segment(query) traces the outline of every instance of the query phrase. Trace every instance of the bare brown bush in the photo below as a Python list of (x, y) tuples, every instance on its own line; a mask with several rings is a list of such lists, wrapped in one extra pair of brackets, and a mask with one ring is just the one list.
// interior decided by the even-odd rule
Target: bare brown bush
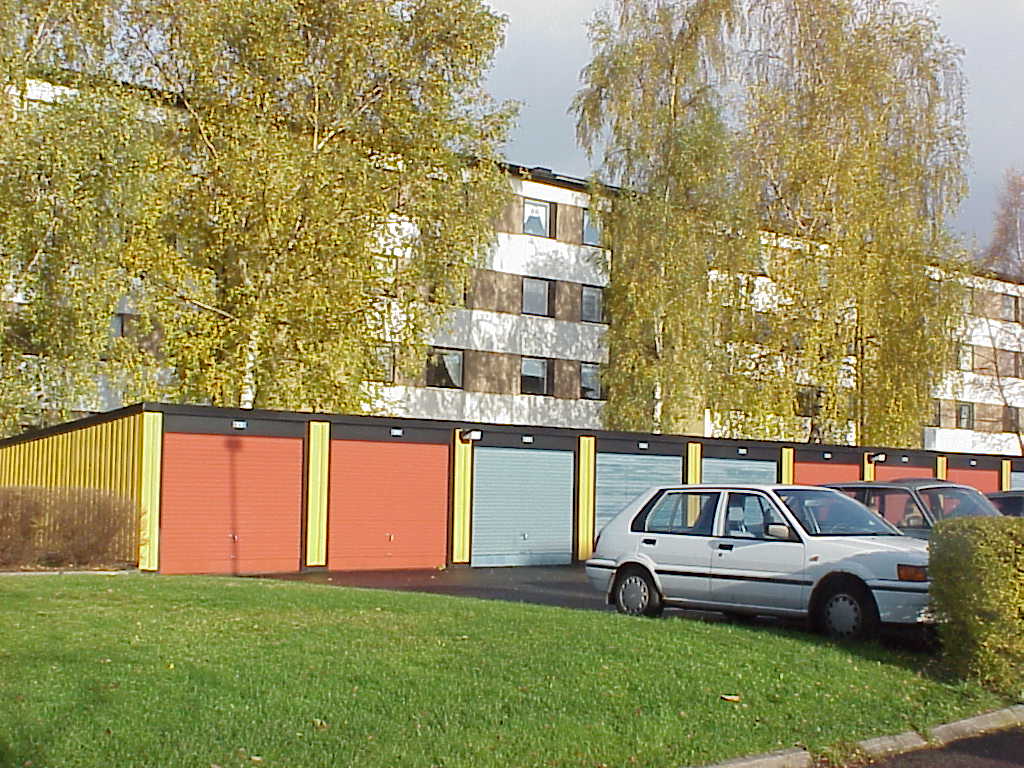
[(137, 562), (138, 524), (138, 513), (136, 506), (131, 500), (105, 490), (66, 488), (15, 487), (0, 489), (0, 567), (65, 566), (117, 565)]

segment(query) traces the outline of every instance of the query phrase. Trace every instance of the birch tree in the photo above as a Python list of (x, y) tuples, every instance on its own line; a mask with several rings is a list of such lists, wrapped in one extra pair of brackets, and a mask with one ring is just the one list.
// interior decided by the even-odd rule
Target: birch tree
[[(137, 322), (160, 333), (159, 353), (169, 399), (220, 405), (353, 410), (366, 407), (373, 395), (364, 383), (376, 366), (381, 344), (414, 351), (461, 287), (467, 271), (490, 241), (491, 225), (508, 187), (497, 157), (511, 116), (507, 108), (494, 105), (479, 86), (501, 38), (502, 22), (478, 0), (286, 1), (128, 0), (97, 5), (89, 15), (53, 14), (41, 19), (59, 45), (43, 49), (31, 64), (37, 74), (57, 72), (79, 100), (94, 104), (113, 93), (134, 105), (138, 140), (159, 148), (158, 158), (146, 166), (148, 189), (159, 188), (161, 205), (131, 223), (149, 247), (126, 249), (110, 262), (130, 283)], [(57, 215), (24, 234), (30, 242), (49, 223), (73, 241), (81, 230)], [(116, 206), (130, 211), (141, 207), (130, 197)], [(73, 59), (63, 49), (82, 39)], [(48, 4), (59, 9), (77, 6), (70, 0)], [(50, 138), (66, 152), (59, 129)], [(10, 257), (22, 261), (28, 252), (17, 249)]]
[[(718, 202), (740, 218), (709, 216), (705, 226), (716, 234), (746, 232), (737, 265), (749, 274), (727, 281), (733, 296), (712, 298), (716, 279), (704, 280), (711, 314), (726, 306), (740, 310), (715, 322), (687, 366), (704, 377), (688, 389), (715, 415), (718, 432), (727, 435), (914, 445), (930, 412), (932, 391), (953, 364), (963, 307), (954, 244), (944, 225), (964, 194), (963, 86), (958, 54), (940, 35), (929, 13), (887, 0), (618, 0), (619, 25), (609, 32), (607, 18), (594, 23), (595, 63), (608, 59), (609, 39), (671, 40), (670, 47), (702, 65), (692, 69), (691, 91), (716, 104), (724, 127)], [(615, 81), (601, 78), (595, 65), (585, 71), (583, 94), (596, 94), (615, 118), (608, 117), (614, 158), (676, 151), (671, 145), (639, 146), (613, 121), (664, 122), (657, 113), (619, 111), (616, 94), (650, 78), (648, 61), (620, 57)], [(644, 21), (645, 31), (628, 31), (622, 20), (646, 15), (653, 20), (666, 15), (699, 21), (704, 34), (666, 37), (660, 25)], [(647, 231), (649, 248), (671, 263), (681, 258), (660, 229)], [(609, 420), (625, 411), (614, 390), (617, 361), (611, 357)], [(611, 226), (612, 280), (631, 251), (619, 248)], [(579, 125), (586, 126), (593, 111), (578, 108)], [(605, 162), (601, 178), (614, 178), (615, 163)], [(697, 304), (677, 308), (689, 316)], [(737, 207), (733, 201), (746, 199), (755, 204)]]

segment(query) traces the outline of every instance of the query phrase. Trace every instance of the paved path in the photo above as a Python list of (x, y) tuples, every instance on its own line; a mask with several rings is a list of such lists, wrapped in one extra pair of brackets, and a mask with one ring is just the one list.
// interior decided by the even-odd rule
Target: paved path
[(1024, 764), (1024, 728), (1016, 728), (956, 741), (940, 749), (932, 749), (910, 752), (872, 764), (873, 768), (1021, 768)]

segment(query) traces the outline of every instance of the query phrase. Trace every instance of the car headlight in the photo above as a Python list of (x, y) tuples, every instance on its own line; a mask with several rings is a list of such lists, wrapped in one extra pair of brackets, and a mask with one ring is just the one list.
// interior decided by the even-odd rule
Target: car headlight
[(910, 581), (919, 582), (928, 581), (927, 566), (919, 565), (899, 564), (897, 567), (897, 573), (899, 581)]

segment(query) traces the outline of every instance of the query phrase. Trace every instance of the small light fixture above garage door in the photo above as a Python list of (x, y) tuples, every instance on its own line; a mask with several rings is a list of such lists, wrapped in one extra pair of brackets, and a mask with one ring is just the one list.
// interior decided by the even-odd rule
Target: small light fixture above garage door
[(404, 429), (400, 428), (392, 427), (390, 430), (390, 437), (402, 437), (404, 434)]
[(532, 444), (534, 441), (534, 437), (531, 435), (522, 435), (521, 438), (522, 443), (527, 444)]

